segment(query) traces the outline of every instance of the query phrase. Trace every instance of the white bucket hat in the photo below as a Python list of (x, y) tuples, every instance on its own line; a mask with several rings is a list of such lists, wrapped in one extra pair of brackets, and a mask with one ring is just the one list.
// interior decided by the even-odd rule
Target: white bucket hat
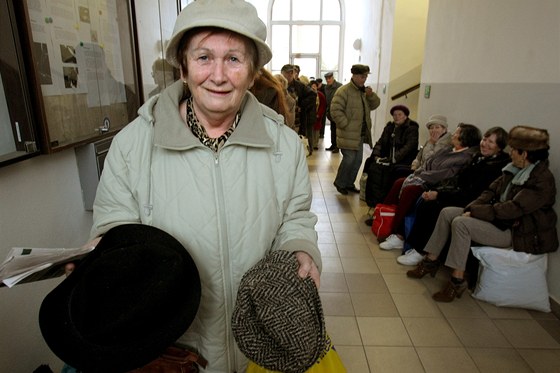
[(272, 53), (269, 47), (265, 42), (267, 34), (266, 26), (259, 18), (255, 7), (251, 4), (243, 0), (198, 0), (191, 3), (183, 9), (176, 20), (172, 36), (166, 49), (166, 60), (175, 67), (180, 68), (180, 64), (176, 57), (179, 44), (185, 32), (198, 27), (215, 27), (228, 30), (244, 36), (250, 39), (255, 43), (258, 54), (258, 67), (260, 68), (270, 61), (272, 57)]

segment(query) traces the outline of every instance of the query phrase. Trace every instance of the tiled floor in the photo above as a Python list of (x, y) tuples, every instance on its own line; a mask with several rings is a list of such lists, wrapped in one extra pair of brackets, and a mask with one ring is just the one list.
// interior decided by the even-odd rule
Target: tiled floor
[(431, 296), (448, 278), (449, 272), (440, 271), (435, 279), (428, 276), (421, 280), (408, 279), (404, 273), (410, 268), (396, 263), (397, 250), (385, 251), (379, 249), (377, 240), (364, 223), (369, 208), (356, 194), (340, 195), (334, 187), (333, 182), (342, 155), (323, 150), (330, 144), (328, 131), (317, 150), (308, 159), (313, 191), (313, 210), (319, 217), (317, 226), (319, 245), (323, 255), (323, 269), (320, 292), (326, 317), (327, 329), (349, 373), (390, 372), (560, 372), (560, 321), (553, 314), (509, 308), (500, 308), (474, 299), (466, 292), (461, 299), (445, 305), (432, 300)]

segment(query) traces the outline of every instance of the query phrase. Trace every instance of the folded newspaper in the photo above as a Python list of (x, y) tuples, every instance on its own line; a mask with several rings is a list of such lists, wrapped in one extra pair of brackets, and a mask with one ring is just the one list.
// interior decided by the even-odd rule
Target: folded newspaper
[(67, 263), (76, 261), (81, 259), (94, 248), (93, 247), (71, 248), (29, 248), (15, 247), (10, 250), (6, 259), (0, 266), (0, 286), (6, 286), (11, 287), (19, 283), (24, 283), (57, 277), (64, 274), (64, 268)]

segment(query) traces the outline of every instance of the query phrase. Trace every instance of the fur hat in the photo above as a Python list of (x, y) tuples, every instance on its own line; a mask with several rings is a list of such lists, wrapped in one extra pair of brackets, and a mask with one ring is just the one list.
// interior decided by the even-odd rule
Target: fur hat
[(325, 348), (327, 343), (323, 312), (317, 288), (311, 278), (301, 279), (297, 273), (299, 265), (295, 255), (290, 251), (274, 251), (261, 260), (244, 275), (241, 281), (232, 318), (232, 330), (238, 346), (245, 356), (266, 369), (288, 373), (303, 373), (318, 360)]
[(545, 149), (549, 149), (549, 135), (547, 130), (528, 126), (515, 126), (510, 130), (508, 140), (508, 145), (513, 148), (521, 150), (530, 151)]
[(351, 73), (354, 74), (368, 74), (370, 73), (370, 69), (369, 66), (360, 64), (356, 64), (351, 67)]
[(425, 126), (429, 129), (431, 125), (436, 124), (441, 126), (445, 128), (448, 128), (447, 118), (443, 115), (436, 114), (431, 116)]
[(409, 109), (404, 105), (394, 105), (390, 110), (390, 114), (393, 115), (394, 111), (399, 110), (401, 111), (408, 117), (410, 113)]
[(256, 9), (253, 5), (243, 0), (198, 0), (192, 2), (183, 9), (176, 20), (172, 36), (166, 49), (166, 58), (169, 63), (180, 69), (180, 63), (177, 59), (177, 52), (181, 39), (186, 32), (192, 29), (200, 27), (215, 27), (225, 29), (241, 35), (247, 37), (255, 43), (258, 54), (258, 67), (262, 67), (272, 59), (272, 53), (269, 47), (265, 42), (267, 34), (266, 26), (258, 16)]
[(201, 286), (198, 271), (193, 260), (184, 247), (172, 236), (157, 228), (140, 224), (127, 224), (112, 228), (104, 235), (94, 250), (87, 255), (67, 278), (44, 298), (39, 313), (40, 329), (47, 344), (60, 359), (77, 369), (86, 372), (123, 372), (142, 367), (156, 358), (188, 329), (197, 312), (201, 295)]

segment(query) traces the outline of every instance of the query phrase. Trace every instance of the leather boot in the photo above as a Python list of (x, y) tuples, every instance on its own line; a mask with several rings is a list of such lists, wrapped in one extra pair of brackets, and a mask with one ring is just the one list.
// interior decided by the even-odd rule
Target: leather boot
[(457, 284), (450, 280), (443, 289), (433, 295), (432, 297), (435, 301), (442, 302), (449, 302), (454, 301), (455, 297), (460, 298), (465, 290), (466, 290), (468, 285), (467, 281), (463, 280), (461, 283)]
[(439, 268), (439, 262), (436, 260), (431, 260), (424, 258), (418, 265), (415, 269), (407, 271), (407, 277), (415, 278), (419, 279), (423, 277), (429, 273), (433, 279), (435, 276)]

